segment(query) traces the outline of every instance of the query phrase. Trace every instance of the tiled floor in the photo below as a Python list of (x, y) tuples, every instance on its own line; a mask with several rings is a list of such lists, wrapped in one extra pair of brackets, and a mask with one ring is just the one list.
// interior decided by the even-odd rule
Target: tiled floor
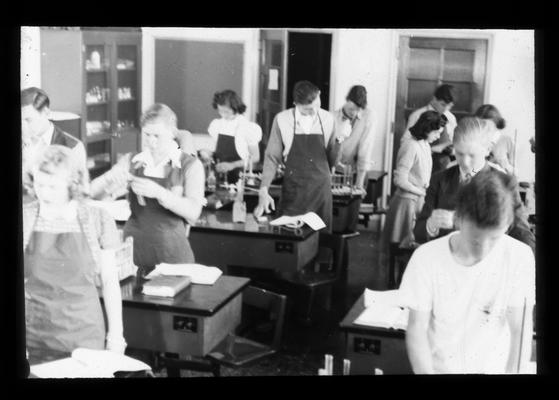
[[(324, 354), (330, 354), (334, 355), (334, 369), (341, 368), (344, 352), (344, 338), (338, 328), (338, 324), (366, 287), (379, 290), (386, 289), (387, 280), (386, 272), (377, 267), (379, 234), (377, 221), (371, 221), (368, 228), (359, 225), (360, 236), (351, 240), (349, 244), (349, 268), (347, 289), (343, 299), (337, 299), (329, 311), (317, 309), (314, 316), (315, 321), (312, 326), (306, 327), (294, 320), (288, 320), (284, 332), (282, 350), (278, 353), (249, 366), (237, 369), (222, 367), (221, 372), (222, 376), (233, 376), (316, 375), (319, 368), (323, 368)], [(194, 377), (213, 376), (209, 373), (189, 371), (181, 371), (181, 377)], [(156, 371), (156, 376), (162, 377), (166, 376), (166, 370)]]

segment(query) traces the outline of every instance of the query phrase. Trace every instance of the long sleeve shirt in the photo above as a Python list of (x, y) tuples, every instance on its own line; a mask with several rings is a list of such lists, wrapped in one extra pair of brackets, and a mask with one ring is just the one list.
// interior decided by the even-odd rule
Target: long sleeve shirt
[(353, 122), (346, 119), (341, 109), (334, 112), (336, 137), (340, 135), (337, 133), (344, 129), (344, 124), (351, 124), (351, 135), (342, 143), (338, 158), (341, 163), (356, 166), (358, 170), (368, 171), (373, 168), (372, 152), (373, 148), (374, 133), (376, 125), (376, 116), (372, 109), (365, 109), (359, 112)]
[[(294, 136), (294, 128), (295, 122), (292, 108), (278, 113), (274, 118), (267, 147), (265, 152), (261, 187), (269, 187), (274, 178), (278, 166), (286, 161), (292, 145)], [(334, 124), (334, 119), (331, 113), (323, 109), (319, 109), (317, 114), (309, 121), (297, 116), (297, 125), (295, 128), (295, 134), (314, 134), (321, 133), (321, 122), (324, 133), (324, 140), (325, 150), (330, 167), (334, 166), (336, 161), (340, 146), (335, 139)], [(308, 126), (304, 126), (308, 122)]]

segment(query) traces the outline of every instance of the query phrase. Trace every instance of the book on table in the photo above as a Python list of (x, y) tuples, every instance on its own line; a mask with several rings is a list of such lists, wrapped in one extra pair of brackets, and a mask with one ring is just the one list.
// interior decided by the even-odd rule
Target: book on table
[(148, 281), (144, 283), (142, 290), (142, 294), (162, 297), (174, 297), (181, 291), (188, 287), (191, 282), (191, 278), (189, 276), (167, 275), (158, 275), (153, 277)]
[(373, 291), (365, 288), (364, 299), (365, 310), (352, 322), (357, 325), (397, 329), (406, 330), (409, 316), (409, 309), (403, 306), (398, 290), (382, 291)]
[(155, 266), (157, 267), (145, 277), (149, 279), (159, 276), (167, 276), (171, 275), (178, 276), (185, 276), (190, 278), (192, 284), (198, 284), (213, 285), (222, 274), (223, 273), (219, 268), (215, 267), (192, 263), (178, 264), (173, 264), (161, 263)]

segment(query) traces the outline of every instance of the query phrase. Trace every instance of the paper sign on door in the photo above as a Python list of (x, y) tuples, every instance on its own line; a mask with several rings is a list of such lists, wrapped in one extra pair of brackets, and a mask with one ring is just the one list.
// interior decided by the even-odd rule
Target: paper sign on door
[(269, 80), (268, 89), (271, 90), (278, 90), (279, 88), (279, 70), (277, 69), (270, 69), (269, 72)]

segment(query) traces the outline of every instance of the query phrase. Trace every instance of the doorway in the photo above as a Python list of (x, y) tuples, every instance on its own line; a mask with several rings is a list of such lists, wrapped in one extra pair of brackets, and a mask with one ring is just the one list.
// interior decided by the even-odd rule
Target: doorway
[(261, 29), (260, 34), (260, 55), (259, 106), (257, 116), (257, 120), (263, 131), (263, 137), (260, 145), (262, 155), (265, 150), (273, 120), (277, 113), (293, 105), (292, 89), (294, 84), (300, 80), (308, 80), (318, 86), (321, 92), (321, 100), (322, 108), (329, 109), (331, 52), (332, 34), (328, 33), (289, 31), (285, 29)]
[(293, 106), (293, 97), (292, 90), (296, 82), (303, 80), (308, 80), (317, 86), (320, 90), (322, 108), (329, 109), (331, 51), (332, 34), (326, 33), (288, 32), (287, 82), (287, 88), (285, 109)]

